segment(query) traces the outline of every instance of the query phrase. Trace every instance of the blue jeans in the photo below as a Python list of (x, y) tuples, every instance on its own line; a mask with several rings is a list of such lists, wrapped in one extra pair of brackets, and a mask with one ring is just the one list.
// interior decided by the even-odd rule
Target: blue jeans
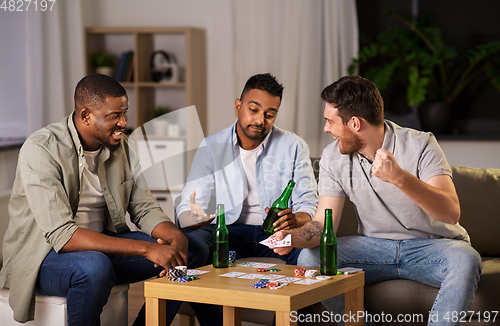
[[(439, 321), (429, 320), (428, 325), (460, 325), (456, 323), (448, 323), (443, 318), (449, 310), (450, 316), (454, 312), (467, 311), (471, 304), (481, 272), (481, 257), (470, 245), (462, 241), (447, 239), (414, 239), (397, 241), (364, 236), (338, 237), (338, 267), (355, 267), (362, 268), (365, 273), (365, 283), (368, 284), (397, 279), (411, 280), (426, 284), (440, 289), (430, 312), (431, 316), (439, 316)], [(319, 267), (319, 247), (311, 249), (303, 249), (298, 259), (299, 265)], [(336, 314), (344, 314), (344, 305), (343, 295), (323, 301), (326, 308)]]
[[(45, 295), (67, 297), (67, 305), (68, 325), (78, 325), (87, 326), (100, 325), (100, 314), (108, 299), (111, 289), (114, 285), (134, 283), (158, 276), (163, 267), (155, 268), (154, 263), (141, 256), (111, 256), (95, 251), (87, 251), (63, 253), (57, 253), (52, 249), (40, 266), (37, 282), (37, 292)], [(121, 234), (106, 232), (109, 236), (155, 242), (155, 239), (141, 232), (132, 232)], [(181, 303), (177, 301), (167, 301), (167, 326), (173, 320)], [(140, 320), (139, 324), (144, 323)]]
[[(291, 265), (296, 265), (298, 257), (301, 249), (295, 248), (285, 256), (280, 256), (266, 246), (258, 243), (269, 237), (260, 231), (260, 226), (235, 223), (227, 226), (229, 234), (229, 250), (236, 252), (236, 258), (257, 257), (271, 257), (280, 259)], [(212, 234), (215, 224), (201, 227), (195, 230), (187, 229), (181, 229), (189, 240), (190, 245), (193, 249), (189, 254), (189, 263), (195, 268), (203, 266), (211, 263), (213, 246), (212, 245)]]

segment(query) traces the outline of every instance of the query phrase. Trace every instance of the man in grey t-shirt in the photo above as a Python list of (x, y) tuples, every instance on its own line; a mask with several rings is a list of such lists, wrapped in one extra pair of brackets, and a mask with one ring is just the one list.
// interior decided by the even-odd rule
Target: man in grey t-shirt
[[(298, 265), (319, 266), (319, 241), (323, 228), (325, 208), (332, 208), (334, 229), (338, 228), (346, 194), (356, 207), (360, 236), (338, 238), (338, 267), (349, 266), (363, 268), (367, 284), (394, 279), (412, 280), (441, 288), (429, 315), (438, 316), (442, 324), (443, 317), (454, 312), (467, 311), (472, 302), (481, 270), (481, 257), (470, 245), (469, 237), (465, 229), (459, 225), (460, 205), (451, 176), (451, 170), (433, 134), (400, 127), (384, 119), (382, 98), (374, 83), (359, 76), (346, 76), (325, 88), (322, 93), (322, 99), (326, 102), (324, 111), (325, 123), (324, 131), (338, 139), (325, 148), (320, 164), (318, 209), (312, 221), (297, 229), (280, 231), (275, 236), (280, 239), (287, 234), (292, 234), (292, 242), (295, 247), (312, 249), (302, 250), (298, 260)], [(332, 298), (322, 303), (331, 310), (339, 311), (339, 298)], [(277, 253), (286, 254), (291, 247), (274, 249)]]

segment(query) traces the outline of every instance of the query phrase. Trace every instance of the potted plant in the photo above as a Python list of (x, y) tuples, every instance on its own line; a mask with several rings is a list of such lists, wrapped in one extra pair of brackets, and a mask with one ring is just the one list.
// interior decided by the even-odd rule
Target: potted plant
[(113, 77), (113, 70), (116, 65), (116, 57), (112, 54), (108, 52), (103, 50), (96, 53), (92, 56), (92, 63), (95, 69), (96, 73), (107, 75), (111, 77)]
[[(438, 125), (442, 122), (447, 124), (450, 119), (444, 116), (450, 111), (450, 105), (470, 82), (482, 74), (486, 75), (495, 87), (500, 91), (500, 41), (495, 41), (475, 46), (467, 51), (460, 53), (446, 41), (440, 28), (431, 25), (431, 14), (425, 14), (415, 19), (410, 19), (392, 11), (388, 11), (384, 14), (394, 17), (402, 23), (404, 27), (391, 28), (378, 34), (374, 40), (361, 40), (367, 44), (362, 46), (358, 54), (359, 58), (355, 59), (349, 68), (351, 74), (366, 65), (370, 67), (363, 72), (364, 77), (373, 81), (382, 92), (390, 85), (399, 84), (406, 88), (406, 101), (409, 106), (419, 106), (419, 115), (423, 129), (445, 134), (447, 127)], [(436, 107), (441, 112), (437, 114), (430, 108), (434, 103), (440, 103)], [(425, 120), (430, 117), (430, 121)]]

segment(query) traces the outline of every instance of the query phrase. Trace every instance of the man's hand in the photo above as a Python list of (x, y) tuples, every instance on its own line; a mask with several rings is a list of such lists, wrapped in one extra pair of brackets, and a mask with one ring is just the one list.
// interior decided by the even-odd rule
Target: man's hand
[(381, 148), (376, 151), (375, 159), (373, 163), (372, 170), (372, 174), (381, 180), (396, 185), (398, 181), (402, 176), (402, 170), (394, 157), (390, 152), (382, 148)]
[(189, 214), (188, 218), (190, 222), (190, 226), (187, 228), (193, 229), (197, 229), (202, 226), (208, 225), (215, 219), (216, 215), (212, 213), (209, 217), (200, 205), (196, 201), (196, 191), (193, 191), (190, 197), (190, 204), (191, 210)]
[[(288, 254), (293, 248), (293, 246), (286, 246), (288, 247), (284, 247), (270, 248), (276, 253), (283, 256), (284, 255)], [(283, 230), (279, 231), (270, 236), (271, 237), (277, 237), (275, 238), (279, 241), (283, 239), (286, 235), (291, 233), (290, 231), (286, 230)]]
[[(184, 253), (184, 248), (180, 249), (176, 246), (166, 241), (161, 239), (157, 239), (157, 243), (160, 245), (158, 250), (150, 256), (145, 256), (147, 258), (155, 263), (154, 266), (156, 268), (160, 266), (165, 268), (160, 272), (159, 277), (163, 277), (168, 275), (168, 269), (177, 266), (187, 266), (187, 241), (185, 251)], [(167, 256), (162, 256), (158, 257), (155, 255), (166, 255)]]
[[(276, 214), (280, 217), (274, 224), (273, 224), (275, 232), (280, 230), (293, 228), (298, 227), (298, 224), (297, 219), (295, 215), (292, 211), (290, 207)], [(268, 206), (265, 209), (266, 214), (268, 214), (270, 210)]]

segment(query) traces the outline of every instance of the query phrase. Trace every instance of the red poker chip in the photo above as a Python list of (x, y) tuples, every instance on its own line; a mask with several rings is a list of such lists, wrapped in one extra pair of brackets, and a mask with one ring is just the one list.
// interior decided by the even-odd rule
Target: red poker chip
[(294, 275), (297, 276), (304, 276), (305, 274), (306, 269), (302, 268), (295, 268), (294, 271)]
[(256, 268), (257, 272), (265, 272), (269, 270), (265, 268), (257, 268), (257, 270)]
[(275, 282), (268, 282), (266, 285), (266, 287), (270, 288), (273, 287), (278, 287), (279, 285), (279, 283)]

